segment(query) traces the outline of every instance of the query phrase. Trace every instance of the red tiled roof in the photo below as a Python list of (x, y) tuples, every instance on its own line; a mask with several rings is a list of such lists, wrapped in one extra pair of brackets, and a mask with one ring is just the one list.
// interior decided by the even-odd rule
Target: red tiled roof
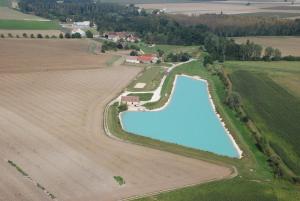
[(153, 56), (149, 56), (141, 55), (143, 56), (138, 56), (138, 60), (141, 61), (145, 61), (150, 62), (155, 58)]
[(138, 96), (122, 96), (121, 99), (122, 103), (123, 101), (126, 102), (139, 102), (140, 101)]

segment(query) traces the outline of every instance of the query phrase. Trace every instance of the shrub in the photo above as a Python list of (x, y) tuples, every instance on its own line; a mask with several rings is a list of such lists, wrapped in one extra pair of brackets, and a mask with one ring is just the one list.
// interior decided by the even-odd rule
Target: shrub
[(23, 38), (28, 38), (28, 35), (25, 33), (23, 33), (22, 37), (23, 35)]
[(65, 33), (65, 38), (70, 39), (71, 38), (71, 34), (69, 33)]
[(63, 33), (60, 33), (59, 36), (60, 39), (63, 39), (64, 37)]
[(89, 30), (87, 30), (86, 33), (86, 37), (89, 38), (93, 38), (93, 33)]

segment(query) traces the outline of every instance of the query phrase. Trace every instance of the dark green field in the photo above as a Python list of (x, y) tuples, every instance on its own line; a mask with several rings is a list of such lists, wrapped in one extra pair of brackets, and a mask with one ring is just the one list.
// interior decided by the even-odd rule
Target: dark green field
[(232, 70), (231, 75), (230, 74), (233, 84), (233, 89), (241, 95), (244, 107), (249, 117), (253, 120), (264, 136), (266, 136), (269, 141), (271, 146), (289, 168), (299, 175), (300, 173), (300, 122), (300, 100), (298, 96), (287, 90), (286, 86), (282, 86), (274, 81), (274, 77), (278, 76), (277, 74), (282, 76), (285, 75), (285, 79), (289, 79), (289, 75), (291, 76), (297, 74), (300, 76), (300, 67), (293, 67), (296, 63), (290, 65), (286, 64), (279, 68), (273, 68), (272, 63), (268, 63), (261, 62), (257, 63), (257, 68), (247, 68), (247, 62), (244, 63), (244, 67), (242, 62), (231, 62), (226, 65), (228, 69)]
[(0, 20), (0, 29), (15, 30), (54, 30), (59, 29), (59, 25), (57, 22), (51, 21), (39, 21), (21, 20)]

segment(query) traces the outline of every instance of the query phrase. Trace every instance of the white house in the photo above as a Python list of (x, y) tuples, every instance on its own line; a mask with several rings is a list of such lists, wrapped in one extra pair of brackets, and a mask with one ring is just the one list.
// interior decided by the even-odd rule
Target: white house
[(129, 106), (138, 106), (140, 103), (139, 97), (137, 96), (122, 96), (121, 99), (121, 103), (123, 104), (127, 104)]
[(139, 61), (137, 56), (129, 56), (127, 57), (126, 58), (126, 62), (129, 63), (136, 63), (137, 64), (141, 62)]
[(85, 21), (81, 22), (74, 22), (73, 25), (74, 28), (85, 29), (91, 28), (90, 27), (90, 21)]

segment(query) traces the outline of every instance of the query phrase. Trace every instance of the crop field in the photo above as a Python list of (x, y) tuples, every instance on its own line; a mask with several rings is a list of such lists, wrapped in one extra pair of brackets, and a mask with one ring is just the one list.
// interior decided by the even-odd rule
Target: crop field
[(264, 47), (273, 46), (271, 47), (279, 48), (284, 56), (292, 55), (295, 56), (300, 56), (300, 37), (286, 36), (267, 36), (263, 37), (235, 37), (236, 42), (240, 43), (244, 43), (248, 40), (252, 41), (263, 46)]
[[(87, 200), (91, 201), (100, 199), (109, 201), (164, 190), (226, 177), (232, 173), (231, 169), (210, 163), (116, 140), (106, 136), (103, 127), (103, 113), (107, 103), (113, 98), (138, 74), (141, 69), (137, 67), (115, 66), (107, 67), (106, 63), (112, 56), (108, 54), (93, 55), (87, 53), (89, 43), (84, 40), (11, 40), (0, 40), (0, 83), (0, 155), (1, 161), (0, 200), (17, 200), (32, 201), (51, 200), (55, 199), (68, 201)], [(122, 178), (122, 186), (114, 178)]]
[(89, 52), (89, 46), (93, 43), (87, 40), (66, 40), (52, 39), (54, 40), (46, 39), (0, 39), (0, 58), (1, 56), (0, 72), (43, 71), (62, 69), (87, 69), (98, 68), (107, 63), (105, 62), (113, 57), (107, 54), (99, 56)]
[[(182, 2), (160, 3), (150, 3), (138, 4), (138, 6), (147, 9), (151, 10), (156, 9), (164, 9), (166, 13), (177, 14), (185, 14), (189, 15), (194, 14), (205, 14), (209, 13), (218, 14), (222, 12), (224, 14), (239, 14), (246, 13), (269, 12), (277, 12), (277, 6), (288, 6), (291, 4), (287, 2), (286, 3), (282, 2), (255, 2), (251, 1), (250, 5), (246, 5), (248, 1), (216, 1), (206, 2), (208, 1), (201, 2), (197, 2), (193, 1), (188, 3)], [(291, 13), (291, 10), (280, 10), (279, 8), (279, 12), (286, 12)], [(300, 10), (294, 10), (294, 12), (300, 13)], [(276, 7), (275, 8), (267, 9), (264, 8)]]
[(37, 21), (42, 20), (46, 20), (37, 16), (26, 14), (23, 13), (16, 10), (10, 9), (12, 8), (4, 7), (0, 7), (0, 19), (6, 19), (23, 20), (35, 20)]
[[(300, 100), (298, 94), (294, 94), (293, 91), (299, 91), (300, 81), (299, 83), (300, 71), (300, 62), (276, 62), (273, 67), (273, 62), (229, 62), (225, 65), (232, 71), (231, 76), (234, 88), (241, 96), (244, 104), (243, 104), (249, 116), (268, 139), (275, 150), (281, 157), (288, 167), (292, 169), (296, 174), (300, 174), (300, 151), (299, 146), (300, 139), (298, 134), (300, 131), (300, 125), (298, 121), (300, 118)], [(290, 77), (294, 81), (290, 82)], [(280, 77), (280, 82), (277, 78)]]
[(0, 19), (0, 29), (17, 30), (53, 30), (58, 29), (60, 28), (58, 23), (53, 21), (40, 21), (22, 20), (4, 20)]

